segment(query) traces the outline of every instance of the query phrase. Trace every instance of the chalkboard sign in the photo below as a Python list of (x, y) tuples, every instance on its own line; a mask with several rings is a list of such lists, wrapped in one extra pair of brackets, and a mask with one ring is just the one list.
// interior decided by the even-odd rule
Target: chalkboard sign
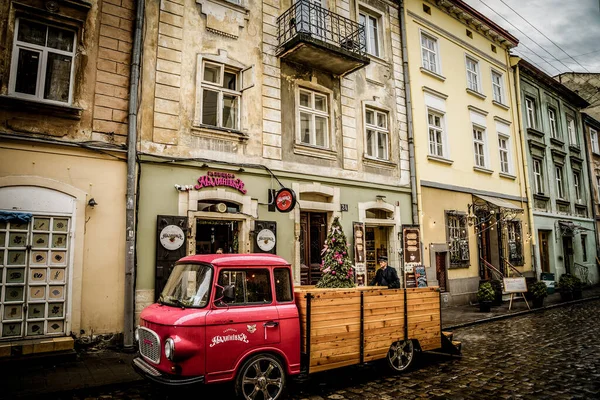
[(523, 293), (527, 292), (527, 288), (526, 281), (525, 277), (519, 277), (515, 278), (503, 278), (504, 284), (504, 291), (507, 293)]

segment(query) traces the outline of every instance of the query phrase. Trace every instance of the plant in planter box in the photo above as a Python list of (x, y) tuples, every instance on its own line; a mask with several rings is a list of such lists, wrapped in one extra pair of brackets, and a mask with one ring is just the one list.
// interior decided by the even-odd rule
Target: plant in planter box
[(536, 309), (542, 307), (544, 299), (548, 294), (547, 291), (547, 287), (545, 283), (539, 281), (532, 284), (529, 290), (532, 296), (533, 300), (533, 305)]
[(575, 282), (574, 277), (568, 274), (563, 274), (560, 278), (558, 284), (558, 288), (560, 289), (561, 297), (562, 301), (568, 301), (573, 299), (573, 292), (575, 288)]
[(480, 285), (477, 294), (478, 299), (480, 307), (480, 311), (485, 312), (489, 312), (491, 307), (492, 302), (495, 298), (495, 292), (490, 282), (485, 282)]

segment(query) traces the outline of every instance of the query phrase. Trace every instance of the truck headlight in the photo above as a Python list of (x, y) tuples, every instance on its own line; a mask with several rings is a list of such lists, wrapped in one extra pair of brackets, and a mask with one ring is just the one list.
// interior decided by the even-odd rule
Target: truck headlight
[(138, 342), (139, 342), (139, 328), (138, 326), (135, 330), (134, 335), (135, 341)]
[(173, 361), (175, 354), (175, 344), (172, 338), (167, 338), (165, 342), (164, 351), (165, 349), (165, 355), (168, 360)]

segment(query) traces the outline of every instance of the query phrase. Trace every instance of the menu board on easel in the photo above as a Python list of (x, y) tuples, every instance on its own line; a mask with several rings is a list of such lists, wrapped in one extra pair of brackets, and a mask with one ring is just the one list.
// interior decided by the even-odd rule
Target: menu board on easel
[(364, 223), (358, 222), (353, 222), (354, 248), (355, 276), (356, 282), (358, 286), (365, 286), (367, 283), (366, 254), (365, 237), (365, 232)]
[(405, 286), (408, 288), (413, 288), (418, 286), (418, 278), (416, 275), (417, 272), (422, 272), (416, 269), (421, 266), (421, 256), (420, 233), (419, 227), (414, 225), (404, 225), (402, 229), (403, 245), (404, 276), (405, 282)]

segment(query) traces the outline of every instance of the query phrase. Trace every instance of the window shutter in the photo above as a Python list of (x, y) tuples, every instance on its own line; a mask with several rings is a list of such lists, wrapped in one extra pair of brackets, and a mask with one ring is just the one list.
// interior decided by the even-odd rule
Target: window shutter
[(250, 66), (242, 70), (240, 74), (241, 74), (241, 81), (242, 79), (241, 90), (242, 92), (254, 86), (255, 85), (254, 66)]

